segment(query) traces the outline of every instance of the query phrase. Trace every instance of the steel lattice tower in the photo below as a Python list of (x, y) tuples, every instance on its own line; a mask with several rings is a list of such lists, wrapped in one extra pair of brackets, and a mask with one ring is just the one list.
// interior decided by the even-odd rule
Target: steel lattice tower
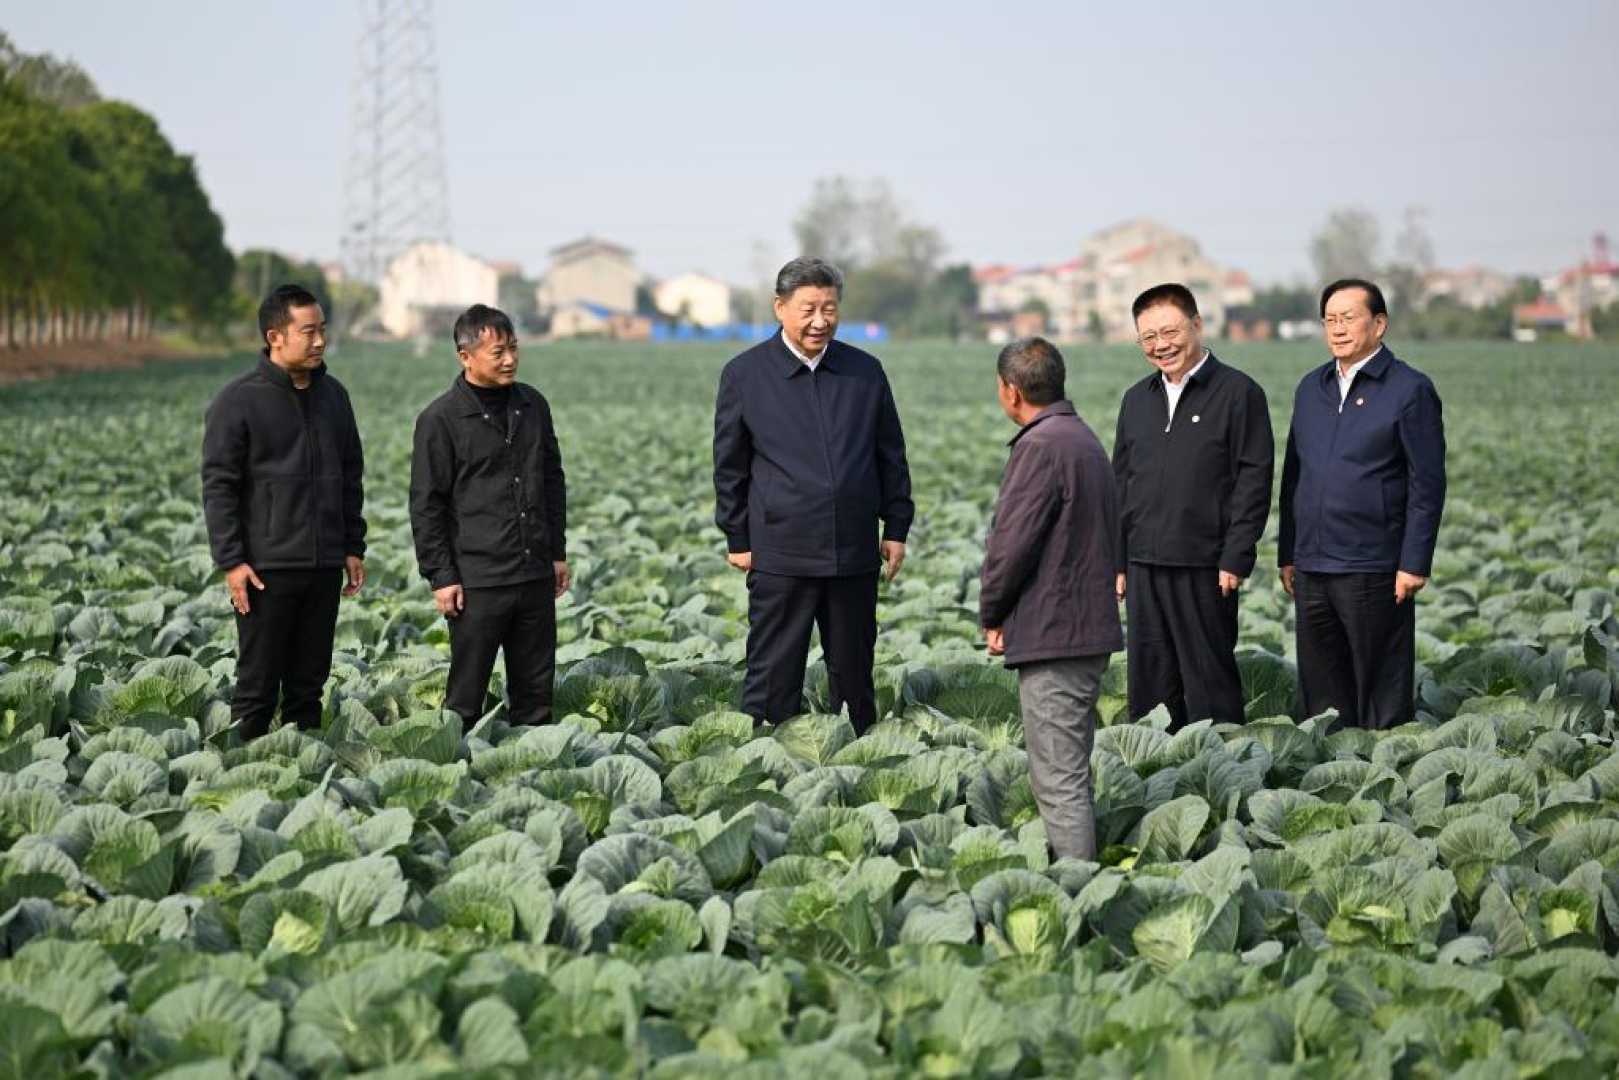
[(445, 150), (440, 116), (432, 0), (364, 0), (358, 6), (361, 18), (352, 83), (348, 162), (345, 175), (344, 224), (341, 251), (345, 272), (363, 281), (378, 284), (389, 262), (405, 248), (419, 241), (448, 241), (450, 237)]

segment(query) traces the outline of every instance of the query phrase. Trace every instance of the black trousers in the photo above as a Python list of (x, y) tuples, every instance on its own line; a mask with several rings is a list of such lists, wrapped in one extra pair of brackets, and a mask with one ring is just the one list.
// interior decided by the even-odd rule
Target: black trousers
[(1128, 705), (1132, 719), (1138, 719), (1164, 703), (1171, 715), (1171, 731), (1207, 717), (1218, 723), (1243, 723), (1245, 699), (1234, 652), (1238, 630), (1238, 594), (1222, 596), (1218, 586), (1219, 568), (1168, 566), (1131, 562), (1128, 568), (1126, 589), (1128, 682)]
[(742, 710), (759, 722), (779, 723), (804, 712), (803, 687), (812, 625), (818, 626), (829, 679), (832, 709), (846, 707), (855, 732), (864, 733), (877, 719), (872, 671), (876, 636), (877, 573), (843, 577), (797, 577), (749, 571), (747, 579), (749, 596), (749, 628)]
[(1414, 720), (1415, 598), (1396, 604), (1394, 597), (1394, 574), (1324, 574), (1295, 571), (1296, 638), (1299, 679), (1304, 715), (1313, 716), (1336, 707), (1341, 725), (1382, 729)]
[(336, 624), (344, 575), (340, 569), (279, 569), (258, 571), (264, 590), (248, 586), (249, 613), (235, 615), (239, 643), (236, 686), (230, 711), (244, 742), (266, 734), (279, 703), (283, 723), (294, 723), (301, 729), (319, 729), (321, 720), (323, 687), (330, 673)]
[(546, 578), (509, 586), (464, 589), (464, 610), (448, 621), (451, 643), (451, 661), (445, 704), (470, 726), (484, 715), (488, 687), (497, 652), (504, 650), (509, 719), (512, 724), (542, 724), (552, 720), (556, 643), (554, 578)]

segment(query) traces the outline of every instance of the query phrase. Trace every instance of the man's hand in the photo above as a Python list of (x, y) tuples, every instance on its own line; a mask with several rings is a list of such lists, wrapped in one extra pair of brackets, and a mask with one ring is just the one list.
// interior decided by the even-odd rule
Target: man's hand
[(1285, 592), (1290, 596), (1294, 596), (1295, 574), (1295, 566), (1290, 564), (1279, 568), (1279, 575), (1282, 586)]
[(345, 562), (346, 585), (343, 590), (344, 597), (352, 597), (358, 594), (364, 584), (366, 576), (364, 561), (362, 557), (354, 555), (346, 555)]
[(249, 583), (257, 589), (262, 591), (266, 588), (251, 566), (244, 562), (225, 572), (225, 581), (233, 608), (241, 615), (247, 615), (250, 610), (248, 587)]
[(906, 554), (906, 546), (902, 541), (886, 540), (880, 543), (880, 550), (884, 563), (884, 574), (887, 581), (892, 582), (898, 576)]
[(461, 583), (456, 583), (434, 590), (434, 598), (437, 610), (447, 618), (452, 619), (456, 618), (464, 608), (464, 591)]
[(1126, 597), (1126, 572), (1120, 572), (1116, 574), (1115, 585), (1116, 598), (1119, 602), (1123, 602)]
[(752, 570), (752, 560), (751, 551), (743, 552), (728, 553), (727, 558), (729, 565), (738, 570), (746, 572)]
[(1005, 650), (1003, 630), (999, 628), (986, 628), (985, 634), (988, 656), (1002, 656)]
[(1239, 591), (1244, 578), (1220, 569), (1218, 576), (1219, 586), (1222, 596), (1229, 596)]
[(1429, 578), (1399, 570), (1395, 576), (1395, 600), (1398, 605), (1413, 597), (1426, 585)]
[(559, 598), (570, 588), (572, 580), (570, 567), (566, 561), (554, 561), (553, 565), (555, 586), (555, 597)]

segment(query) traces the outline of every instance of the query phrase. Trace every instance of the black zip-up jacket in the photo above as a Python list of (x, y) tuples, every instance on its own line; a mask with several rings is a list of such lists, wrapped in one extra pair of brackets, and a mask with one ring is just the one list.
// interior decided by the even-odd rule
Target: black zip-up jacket
[(1251, 574), (1270, 508), (1275, 450), (1265, 393), (1252, 378), (1209, 355), (1199, 370), (1188, 376), (1171, 423), (1162, 376), (1156, 371), (1127, 390), (1121, 403), (1113, 452), (1113, 463), (1121, 510), (1117, 570), (1124, 573), (1128, 562), (1173, 566), (1215, 567), (1246, 579)]
[(715, 414), (714, 465), (717, 522), (732, 553), (751, 551), (755, 571), (803, 577), (852, 576), (875, 572), (880, 567), (878, 518), (882, 520), (881, 539), (904, 542), (914, 515), (903, 435), (892, 392), (877, 359), (841, 341), (831, 341), (813, 372), (788, 350), (779, 332), (728, 362), (720, 377)]
[(288, 374), (262, 355), (253, 369), (228, 383), (211, 402), (205, 417), (201, 472), (204, 511), (214, 562), (224, 571), (246, 562), (258, 570), (342, 567), (346, 555), (364, 556), (366, 524), (363, 514), (363, 453), (351, 402), (344, 387), (321, 365), (312, 372), (308, 389), (296, 390)]
[(565, 560), (566, 496), (565, 478), (549, 404), (540, 392), (524, 383), (513, 384), (504, 419), (490, 415), (461, 374), (447, 391), (421, 411), (415, 424), (410, 489), (410, 517), (420, 572), (434, 590), (457, 583), (469, 588), (507, 586), (551, 577), (553, 562)]

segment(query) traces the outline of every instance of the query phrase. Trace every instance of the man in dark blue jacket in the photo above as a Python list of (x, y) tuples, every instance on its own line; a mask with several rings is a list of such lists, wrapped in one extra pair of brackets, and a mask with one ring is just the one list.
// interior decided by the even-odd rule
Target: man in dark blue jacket
[(902, 431), (891, 390), (876, 358), (835, 339), (843, 279), (838, 269), (819, 259), (801, 256), (785, 265), (777, 275), (774, 308), (782, 331), (734, 358), (721, 374), (716, 404), (714, 450), (717, 524), (726, 537), (730, 565), (747, 573), (750, 626), (742, 709), (758, 722), (779, 723), (803, 711), (802, 691), (811, 627), (819, 626), (833, 709), (846, 705), (852, 725), (861, 733), (876, 721), (872, 668), (876, 635), (877, 574), (881, 567), (891, 581), (899, 571), (914, 510)]
[(1430, 379), (1397, 359), (1381, 341), (1389, 323), (1384, 297), (1375, 283), (1345, 278), (1326, 287), (1320, 304), (1326, 339), (1334, 360), (1306, 375), (1296, 392), (1280, 493), (1279, 565), (1282, 585), (1295, 598), (1299, 678), (1304, 711), (1312, 716), (1334, 707), (1345, 725), (1381, 729), (1410, 721), (1414, 715), (1414, 598), (1429, 578), (1446, 489), (1445, 446), (1440, 400)]

